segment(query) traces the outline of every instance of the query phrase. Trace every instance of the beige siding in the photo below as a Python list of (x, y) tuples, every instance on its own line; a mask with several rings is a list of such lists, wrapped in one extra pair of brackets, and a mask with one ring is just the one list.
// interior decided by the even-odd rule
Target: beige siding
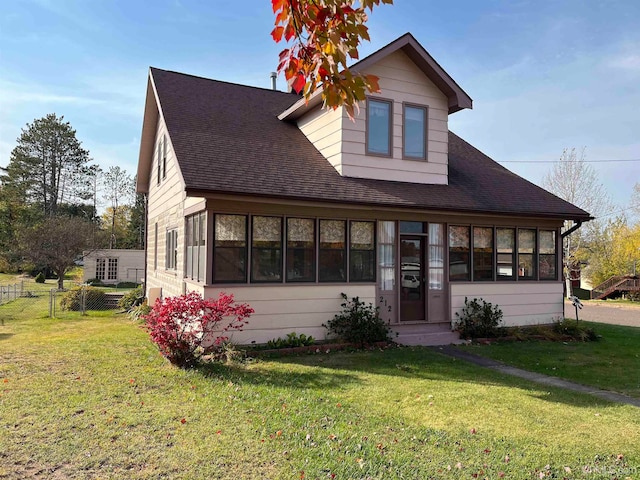
[[(83, 277), (84, 282), (96, 278), (96, 262), (97, 258), (114, 259), (118, 259), (117, 280), (109, 280), (105, 277), (102, 283), (109, 283), (132, 282), (140, 283), (144, 275), (144, 250), (112, 249), (104, 249), (90, 252), (85, 252), (83, 258), (84, 262)], [(105, 268), (105, 274), (108, 268), (108, 263)]]
[[(379, 97), (393, 101), (392, 158), (366, 155), (366, 103), (362, 104), (354, 122), (349, 119), (344, 109), (330, 110), (315, 109), (298, 121), (299, 128), (342, 176), (434, 184), (448, 184), (448, 99), (402, 51), (397, 51), (383, 59), (366, 72), (379, 77), (381, 90)], [(403, 159), (402, 140), (403, 102), (428, 106), (427, 161)]]
[(325, 158), (341, 173), (342, 109), (340, 108), (336, 110), (325, 110), (317, 109), (299, 120), (298, 127), (316, 147)]
[[(183, 274), (184, 270), (184, 211), (186, 199), (182, 178), (177, 165), (174, 152), (162, 116), (159, 117), (157, 128), (150, 180), (148, 203), (147, 269), (147, 288), (161, 287), (163, 297), (184, 294)], [(178, 229), (178, 252), (177, 267), (174, 271), (166, 269), (166, 236), (167, 230)], [(164, 134), (167, 140), (167, 166), (166, 177), (162, 178), (159, 185), (157, 181), (158, 149)], [(158, 228), (158, 245), (155, 244), (155, 227), (156, 223)], [(154, 268), (156, 254), (157, 252), (157, 268)]]
[[(319, 284), (303, 285), (290, 285), (222, 287), (208, 287), (204, 289), (206, 298), (217, 298), (220, 292), (233, 293), (237, 302), (248, 303), (255, 311), (244, 331), (234, 333), (232, 341), (239, 344), (264, 343), (274, 338), (283, 337), (294, 331), (299, 334), (312, 335), (317, 339), (325, 339), (327, 330), (321, 326), (341, 310), (342, 299), (340, 295), (342, 291), (351, 297), (358, 296), (364, 302), (375, 302), (375, 285), (323, 285)], [(199, 287), (195, 287), (195, 291), (201, 291)]]
[(454, 324), (456, 319), (455, 314), (461, 311), (466, 296), (469, 300), (476, 298), (484, 300), (498, 306), (504, 312), (504, 323), (508, 326), (517, 326), (534, 324), (549, 323), (563, 318), (563, 285), (559, 282), (551, 282), (483, 283), (479, 282), (458, 284), (453, 281), (450, 285), (451, 303), (451, 317)]

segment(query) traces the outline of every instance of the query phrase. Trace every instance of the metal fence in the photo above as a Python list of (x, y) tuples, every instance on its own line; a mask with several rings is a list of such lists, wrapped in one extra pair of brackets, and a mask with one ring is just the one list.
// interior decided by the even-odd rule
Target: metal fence
[(119, 310), (118, 302), (127, 290), (101, 287), (90, 287), (85, 284), (78, 284), (66, 280), (64, 290), (57, 289), (57, 283), (51, 282), (40, 284), (28, 279), (0, 286), (0, 323), (13, 319), (27, 319), (31, 317), (61, 317), (83, 315), (93, 312)]

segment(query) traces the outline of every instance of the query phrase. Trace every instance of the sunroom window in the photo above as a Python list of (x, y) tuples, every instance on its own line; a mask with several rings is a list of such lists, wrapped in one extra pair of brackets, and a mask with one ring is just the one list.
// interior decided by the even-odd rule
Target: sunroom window
[(272, 217), (254, 216), (252, 219), (252, 225), (251, 282), (280, 282), (282, 278), (282, 218), (278, 217)]
[(346, 222), (341, 220), (320, 220), (319, 266), (319, 282), (346, 282)]
[(214, 232), (214, 269), (213, 274), (215, 282), (246, 282), (247, 274), (247, 217), (243, 215), (215, 215)]

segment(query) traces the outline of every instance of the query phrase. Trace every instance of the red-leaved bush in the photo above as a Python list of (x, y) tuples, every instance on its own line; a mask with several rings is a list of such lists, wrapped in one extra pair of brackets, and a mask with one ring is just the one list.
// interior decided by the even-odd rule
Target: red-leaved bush
[(199, 294), (194, 291), (184, 295), (157, 300), (151, 311), (145, 318), (148, 331), (153, 342), (158, 346), (161, 353), (173, 364), (183, 367), (193, 366), (197, 361), (198, 356), (214, 348), (228, 339), (227, 333), (231, 331), (241, 331), (248, 322), (247, 318), (255, 311), (247, 304), (236, 304), (233, 296), (221, 293), (217, 299), (205, 299)]

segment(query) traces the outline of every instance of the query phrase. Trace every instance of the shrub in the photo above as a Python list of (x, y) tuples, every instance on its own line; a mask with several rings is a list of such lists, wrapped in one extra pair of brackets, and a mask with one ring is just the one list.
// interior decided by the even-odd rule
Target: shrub
[(103, 285), (103, 283), (100, 279), (94, 278), (87, 280), (86, 284), (87, 283), (89, 285), (94, 285), (98, 286)]
[(494, 306), (489, 302), (475, 298), (470, 302), (466, 296), (462, 312), (456, 312), (456, 329), (463, 338), (472, 338), (497, 337), (500, 333), (499, 327), (502, 322), (503, 314), (502, 310), (498, 306)]
[(90, 287), (76, 287), (67, 291), (63, 296), (61, 302), (61, 306), (62, 310), (79, 311), (82, 309), (82, 297), (85, 296), (85, 309), (98, 310), (105, 309), (105, 303), (106, 295), (102, 290)]
[(138, 287), (138, 284), (134, 282), (121, 282), (117, 284), (116, 283), (116, 288), (120, 288), (122, 289), (129, 288), (133, 288), (131, 289)]
[(271, 349), (289, 348), (312, 345), (316, 340), (311, 336), (307, 336), (304, 334), (297, 335), (295, 331), (287, 334), (286, 338), (279, 338), (267, 341), (267, 347)]
[(122, 298), (118, 302), (118, 306), (123, 309), (129, 311), (133, 307), (142, 303), (144, 296), (141, 286), (135, 288), (124, 294)]
[(46, 279), (44, 274), (45, 273), (41, 272), (36, 275), (35, 280), (36, 283), (44, 284)]
[(598, 336), (593, 328), (588, 327), (582, 323), (577, 322), (576, 320), (568, 319), (563, 319), (565, 320), (558, 321), (553, 324), (553, 331), (559, 334), (572, 337), (573, 339), (584, 342), (589, 341), (598, 341)]
[(323, 325), (328, 329), (330, 335), (333, 335), (345, 341), (362, 345), (383, 341), (389, 341), (390, 329), (380, 317), (378, 307), (374, 307), (371, 303), (367, 305), (357, 297), (350, 298), (344, 293), (340, 293), (344, 301), (341, 305), (343, 309), (342, 313), (336, 314), (334, 318)]
[[(217, 300), (211, 299), (203, 299), (201, 295), (195, 292), (175, 297), (168, 297), (163, 300), (158, 299), (149, 313), (145, 318), (148, 331), (152, 340), (158, 347), (160, 351), (172, 364), (182, 367), (189, 367), (195, 365), (201, 355), (213, 349), (229, 339), (225, 334), (230, 331), (241, 331), (246, 324), (248, 318), (254, 311), (248, 304), (235, 304), (233, 295), (220, 294)], [(222, 321), (229, 322), (222, 326)]]

